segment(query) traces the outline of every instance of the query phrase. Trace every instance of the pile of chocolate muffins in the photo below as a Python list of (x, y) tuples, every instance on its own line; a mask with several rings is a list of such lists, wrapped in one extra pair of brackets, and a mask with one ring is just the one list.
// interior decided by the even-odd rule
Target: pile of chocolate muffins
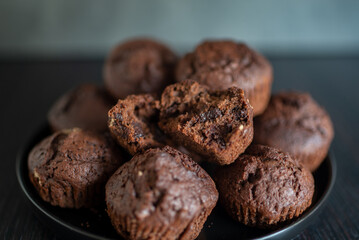
[[(334, 135), (331, 121), (325, 110), (316, 103), (308, 93), (292, 92), (281, 92), (271, 96), (272, 67), (265, 58), (242, 43), (230, 41), (206, 41), (180, 59), (164, 44), (148, 39), (136, 39), (121, 44), (112, 50), (106, 61), (104, 69), (104, 86), (84, 84), (63, 95), (51, 108), (48, 115), (48, 121), (54, 133), (35, 146), (28, 156), (29, 177), (42, 199), (52, 205), (67, 208), (92, 208), (106, 202), (108, 215), (116, 231), (125, 239), (195, 239), (218, 200), (231, 217), (241, 223), (253, 227), (268, 228), (287, 222), (303, 213), (311, 204), (315, 187), (312, 174), (319, 166), (326, 156)], [(209, 175), (202, 166), (211, 166)]]

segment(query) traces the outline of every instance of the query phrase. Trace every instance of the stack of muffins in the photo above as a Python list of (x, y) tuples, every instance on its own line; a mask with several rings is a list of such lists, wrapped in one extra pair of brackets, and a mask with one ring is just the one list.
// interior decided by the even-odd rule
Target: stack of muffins
[[(244, 44), (231, 41), (206, 41), (180, 59), (164, 44), (148, 39), (136, 39), (121, 44), (111, 51), (104, 68), (104, 86), (84, 84), (63, 95), (49, 111), (48, 120), (54, 133), (35, 146), (29, 155), (28, 162), (30, 180), (43, 200), (55, 206), (67, 208), (90, 208), (106, 202), (108, 215), (116, 231), (126, 239), (194, 239), (199, 235), (204, 223), (219, 199), (222, 206), (232, 218), (248, 226), (266, 228), (287, 222), (303, 213), (311, 204), (315, 188), (312, 174), (325, 158), (334, 135), (332, 123), (326, 111), (315, 102), (308, 93), (282, 92), (271, 96), (272, 68), (267, 60)], [(210, 165), (212, 170), (210, 175), (201, 167)]]

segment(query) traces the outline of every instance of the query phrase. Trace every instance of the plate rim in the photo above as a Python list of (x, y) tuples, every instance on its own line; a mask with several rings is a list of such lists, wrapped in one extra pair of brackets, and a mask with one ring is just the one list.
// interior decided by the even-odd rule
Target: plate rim
[[(89, 239), (99, 239), (108, 240), (113, 239), (89, 232), (84, 229), (65, 222), (54, 214), (50, 213), (39, 204), (38, 205), (37, 200), (32, 197), (30, 192), (25, 183), (25, 178), (22, 173), (25, 164), (27, 168), (27, 164), (23, 163), (23, 159), (27, 158), (26, 153), (31, 150), (30, 147), (30, 143), (42, 132), (49, 126), (47, 124), (43, 124), (34, 131), (30, 135), (19, 149), (16, 156), (15, 167), (18, 184), (19, 184), (22, 191), (25, 195), (28, 201), (39, 211), (55, 223), (59, 224), (63, 228), (75, 232), (77, 235), (85, 237)], [(330, 181), (326, 186), (322, 196), (318, 200), (316, 204), (310, 211), (306, 212), (297, 220), (291, 223), (287, 226), (285, 228), (279, 229), (259, 238), (253, 238), (256, 239), (267, 239), (278, 238), (296, 228), (296, 227), (312, 217), (317, 213), (320, 213), (320, 211), (325, 205), (331, 193), (336, 181), (337, 173), (337, 165), (335, 156), (331, 147), (328, 152), (327, 157), (325, 157), (329, 159), (330, 175), (329, 177)]]

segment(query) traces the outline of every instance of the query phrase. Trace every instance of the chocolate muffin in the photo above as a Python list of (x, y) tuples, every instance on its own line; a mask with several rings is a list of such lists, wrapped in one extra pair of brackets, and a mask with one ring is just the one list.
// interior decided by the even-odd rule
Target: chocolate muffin
[(265, 58), (242, 43), (238, 43), (231, 41), (206, 41), (197, 46), (194, 51), (184, 56), (179, 62), (176, 69), (176, 77), (177, 81), (182, 81), (188, 79), (195, 80), (202, 84), (207, 85), (212, 90), (224, 90), (230, 87), (237, 87), (243, 89), (250, 102), (254, 110), (254, 116), (261, 114), (265, 109), (268, 103), (270, 97), (272, 80), (272, 69), (270, 64)]
[(109, 119), (108, 123), (111, 134), (118, 143), (132, 155), (134, 155), (150, 148), (161, 147), (168, 145), (190, 156), (197, 163), (202, 161), (202, 157), (192, 151), (190, 151), (184, 147), (177, 144), (160, 130), (157, 124), (159, 119), (159, 101), (149, 94), (142, 94), (138, 95), (131, 95), (122, 101), (121, 98), (118, 102), (108, 113)]
[(271, 97), (268, 107), (264, 113), (255, 119), (255, 132), (254, 141), (257, 143), (275, 147), (289, 153), (293, 157), (301, 162), (304, 166), (312, 171), (316, 170), (325, 158), (329, 149), (332, 140), (334, 135), (333, 125), (326, 111), (316, 103), (308, 93), (292, 92), (281, 92)]
[(165, 141), (165, 137), (161, 131), (159, 130), (157, 125), (159, 114), (159, 101), (155, 100), (153, 96), (149, 94), (143, 94), (141, 95), (131, 95), (123, 100), (120, 99), (116, 105), (108, 112), (108, 125), (111, 133), (120, 145), (133, 155), (139, 152), (141, 152), (149, 148), (158, 147), (162, 146)]
[(92, 207), (104, 200), (104, 187), (107, 180), (118, 167), (122, 164), (123, 160), (121, 154), (109, 138), (101, 135), (75, 128), (57, 132), (46, 138), (34, 147), (30, 153), (28, 159), (29, 176), (32, 183), (42, 199), (52, 205), (67, 208), (71, 208)]
[(244, 94), (242, 90), (234, 87), (226, 90), (210, 92), (206, 87), (194, 81), (183, 81), (183, 82), (171, 85), (166, 88), (163, 93), (161, 99), (160, 119), (159, 126), (165, 133), (170, 135), (173, 140), (191, 150), (205, 156), (210, 160), (222, 165), (232, 163), (247, 147), (251, 143), (253, 136), (253, 110)]
[(107, 130), (107, 112), (115, 102), (109, 97), (104, 89), (93, 84), (83, 84), (71, 90), (58, 99), (51, 108), (48, 114), (48, 121), (53, 131), (59, 131), (59, 130), (77, 127), (83, 129), (102, 132)]
[(200, 232), (208, 216), (217, 203), (218, 195), (214, 182), (206, 172), (186, 155), (168, 146), (161, 149), (149, 149), (142, 154), (138, 154), (119, 168), (109, 180), (106, 186), (106, 200), (109, 216), (115, 229), (126, 239), (195, 239)]
[(310, 171), (291, 158), (289, 155), (276, 149), (270, 147), (259, 145), (252, 145), (231, 165), (222, 167), (217, 170), (215, 179), (220, 195), (220, 201), (222, 205), (231, 216), (236, 220), (246, 225), (261, 227), (267, 227), (272, 226), (299, 216), (310, 206), (314, 192), (314, 180)]
[(104, 68), (104, 79), (107, 90), (111, 93), (113, 97), (122, 99), (131, 94), (150, 93), (159, 94), (165, 87), (173, 81), (174, 77), (174, 67), (177, 59), (175, 55), (168, 47), (161, 43), (148, 39), (134, 39), (121, 44), (115, 47), (110, 53), (106, 61)]

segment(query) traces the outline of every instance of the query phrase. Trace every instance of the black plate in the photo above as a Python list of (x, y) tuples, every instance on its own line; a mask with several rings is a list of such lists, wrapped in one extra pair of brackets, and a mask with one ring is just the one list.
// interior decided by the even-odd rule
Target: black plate
[[(44, 126), (35, 133), (19, 153), (16, 163), (16, 167), (17, 177), (22, 190), (29, 200), (31, 206), (33, 206), (38, 217), (46, 225), (50, 226), (58, 235), (68, 239), (118, 239), (120, 238), (113, 229), (105, 211), (105, 205), (99, 209), (82, 209), (78, 210), (61, 208), (52, 206), (41, 199), (32, 185), (28, 177), (27, 158), (29, 152), (35, 144), (47, 136), (51, 134), (48, 126)], [(318, 215), (330, 193), (335, 181), (336, 171), (336, 165), (333, 153), (330, 153), (319, 168), (314, 174), (315, 182), (315, 193), (311, 207), (303, 214), (300, 217), (278, 229), (265, 230), (247, 227), (229, 218), (219, 205), (215, 208), (205, 224), (201, 233), (198, 239), (273, 239), (293, 237), (303, 230)]]

